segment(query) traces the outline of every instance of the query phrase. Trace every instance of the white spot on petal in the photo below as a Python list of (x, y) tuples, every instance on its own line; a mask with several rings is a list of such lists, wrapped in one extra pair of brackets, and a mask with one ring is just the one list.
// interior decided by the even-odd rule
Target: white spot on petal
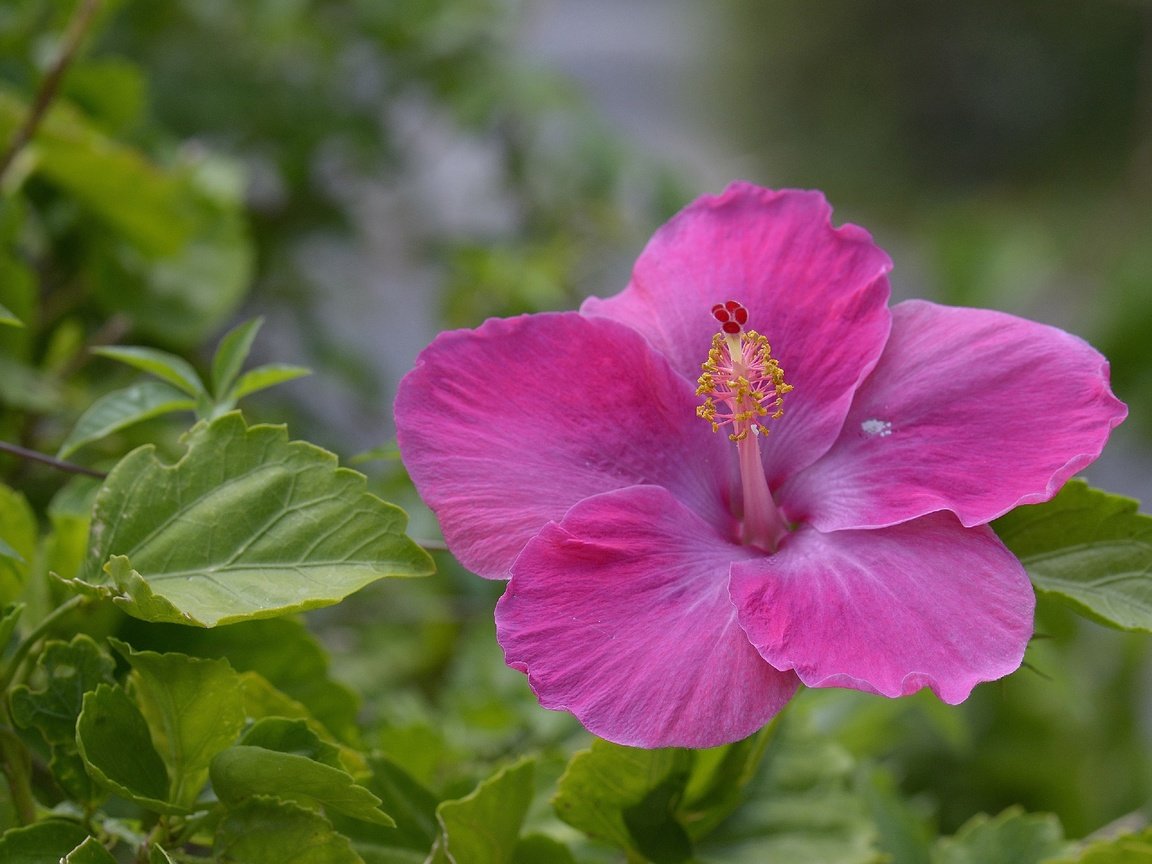
[(864, 434), (869, 437), (886, 437), (892, 435), (892, 424), (888, 421), (877, 419), (869, 419), (861, 422), (861, 429)]

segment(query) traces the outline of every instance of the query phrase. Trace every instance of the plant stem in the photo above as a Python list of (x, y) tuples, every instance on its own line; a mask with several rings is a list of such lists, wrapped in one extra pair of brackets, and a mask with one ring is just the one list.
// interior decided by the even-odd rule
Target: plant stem
[(69, 22), (58, 54), (44, 77), (36, 94), (28, 115), (0, 157), (0, 186), (17, 156), (32, 138), (56, 95), (66, 70), (72, 62), (83, 40), (100, 5), (100, 0), (79, 0)]
[(6, 442), (0, 441), (0, 452), (6, 452), (18, 457), (48, 465), (61, 471), (95, 477), (101, 479), (106, 478), (107, 473), (54, 458), (43, 453)]

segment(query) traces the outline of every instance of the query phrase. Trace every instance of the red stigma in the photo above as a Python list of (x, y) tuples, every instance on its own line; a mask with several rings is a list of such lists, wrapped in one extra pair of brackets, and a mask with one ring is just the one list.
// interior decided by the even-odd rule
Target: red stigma
[(717, 304), (712, 307), (712, 315), (721, 325), (722, 332), (732, 335), (740, 334), (748, 320), (748, 311), (743, 305), (736, 301), (730, 300), (722, 304)]

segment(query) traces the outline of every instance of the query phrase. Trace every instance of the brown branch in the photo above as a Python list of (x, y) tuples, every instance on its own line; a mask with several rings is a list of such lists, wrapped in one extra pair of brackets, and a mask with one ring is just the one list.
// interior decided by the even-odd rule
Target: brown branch
[(44, 77), (36, 94), (28, 115), (0, 157), (0, 182), (2, 182), (10, 167), (20, 152), (31, 140), (57, 93), (65, 72), (74, 59), (100, 5), (101, 0), (79, 0), (70, 20), (58, 54)]
[(102, 479), (107, 477), (106, 473), (55, 458), (39, 452), (6, 442), (0, 441), (0, 452), (5, 452), (18, 457), (48, 465), (58, 470), (70, 473), (86, 475)]

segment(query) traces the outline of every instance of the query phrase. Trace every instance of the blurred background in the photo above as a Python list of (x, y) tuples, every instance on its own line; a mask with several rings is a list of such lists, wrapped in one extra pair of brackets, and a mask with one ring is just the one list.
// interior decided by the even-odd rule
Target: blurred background
[[(13, 252), (0, 260), (0, 303), (37, 319), (27, 334), (0, 333), (0, 399), (40, 419), (20, 433), (51, 451), (67, 428), (48, 415), (75, 416), (91, 399), (55, 372), (81, 373), (96, 390), (124, 382), (106, 361), (72, 361), (79, 346), (111, 337), (204, 357), (228, 323), (263, 314), (257, 359), (309, 364), (316, 374), (253, 400), (258, 419), (289, 420), (292, 433), (350, 457), (388, 444), (395, 383), (436, 332), (498, 315), (576, 306), (584, 295), (616, 293), (651, 231), (687, 202), (741, 177), (767, 186), (822, 188), (842, 220), (864, 225), (893, 257), (895, 295), (998, 308), (1063, 327), (1091, 341), (1111, 359), (1115, 390), (1132, 411), (1088, 479), (1107, 490), (1152, 500), (1152, 3), (1141, 0), (822, 0), (247, 0), (116, 1), (102, 4), (87, 45), (62, 82), (61, 99), (73, 113), (45, 127), (39, 163), (8, 170), (0, 236)], [(1104, 631), (1044, 605), (1029, 669), (946, 712), (928, 698), (889, 702), (853, 694), (811, 694), (813, 720), (860, 758), (879, 760), (943, 830), (1013, 802), (1058, 812), (1073, 835), (1090, 831), (1143, 805), (1150, 793), (1148, 669), (1144, 639)], [(406, 634), (384, 633), (378, 608), (322, 620), (326, 641), (385, 729), (402, 739), (410, 717), (439, 706), (463, 644), (503, 673), (490, 633), (467, 636), (466, 613), (487, 621), (492, 595), (444, 562), (445, 582), (428, 589), (380, 589)], [(7, 138), (59, 45), (72, 3), (6, 0), (0, 8), (0, 138)], [(469, 710), (495, 731), (510, 723), (508, 704), (532, 704), (515, 674)], [(383, 493), (414, 506), (394, 461), (360, 462)], [(18, 290), (16, 284), (37, 286), (36, 313)], [(416, 510), (414, 532), (430, 536), (435, 527)], [(186, 193), (172, 205), (169, 185)]]

